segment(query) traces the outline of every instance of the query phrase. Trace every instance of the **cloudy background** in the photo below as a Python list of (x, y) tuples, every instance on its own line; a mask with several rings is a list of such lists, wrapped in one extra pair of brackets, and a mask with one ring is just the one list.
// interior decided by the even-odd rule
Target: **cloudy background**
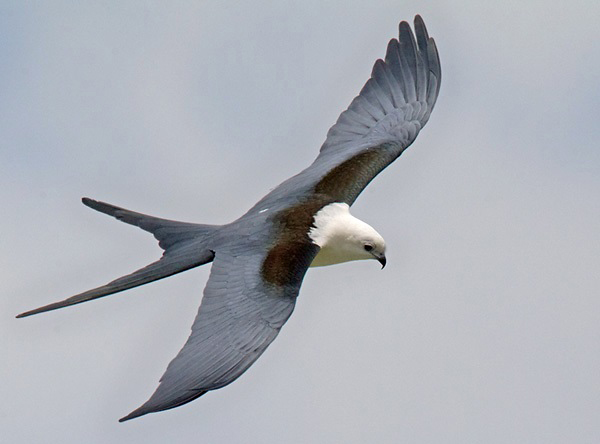
[[(600, 5), (594, 1), (428, 2), (398, 1), (330, 2), (113, 2), (85, 6), (70, 2), (0, 2), (0, 190), (1, 211), (0, 430), (11, 443), (162, 443), (166, 442), (409, 443), (600, 443), (600, 68)], [(389, 244), (388, 266), (381, 272), (376, 262), (354, 263), (309, 271), (293, 316), (264, 356), (235, 383), (183, 407), (120, 424), (116, 420), (144, 402), (187, 337), (210, 269), (206, 267), (88, 304), (16, 321), (15, 314), (102, 284), (156, 259), (160, 253), (151, 235), (83, 207), (79, 198), (88, 196), (161, 217), (220, 224), (237, 218), (267, 191), (311, 162), (331, 125), (359, 91), (401, 20), (409, 20), (421, 13), (441, 53), (443, 80), (437, 107), (413, 147), (371, 184), (355, 205), (354, 214), (377, 227)]]

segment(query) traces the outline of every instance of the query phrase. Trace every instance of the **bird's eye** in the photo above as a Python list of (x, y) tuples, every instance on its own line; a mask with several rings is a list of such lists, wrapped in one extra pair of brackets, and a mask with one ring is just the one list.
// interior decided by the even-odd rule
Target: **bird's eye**
[(364, 250), (368, 252), (372, 251), (373, 250), (373, 246), (368, 244), (364, 245)]

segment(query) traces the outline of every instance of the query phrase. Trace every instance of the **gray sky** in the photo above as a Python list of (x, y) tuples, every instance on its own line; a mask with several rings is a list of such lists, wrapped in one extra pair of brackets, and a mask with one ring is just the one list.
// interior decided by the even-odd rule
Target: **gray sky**
[[(314, 442), (591, 443), (600, 442), (600, 161), (598, 113), (600, 106), (600, 5), (594, 1), (432, 2), (374, 0), (363, 2), (183, 2), (75, 4), (68, 2), (0, 2), (0, 198), (3, 210), (0, 265), (1, 303), (0, 429), (14, 443)], [(376, 262), (353, 263), (309, 271), (294, 314), (264, 356), (237, 382), (183, 407), (120, 424), (116, 420), (145, 401), (188, 335), (208, 272), (206, 267), (98, 301), (26, 319), (14, 320), (15, 314), (108, 282), (157, 258), (160, 251), (150, 235), (85, 208), (79, 200), (84, 195), (157, 216), (218, 224), (238, 217), (271, 188), (313, 161), (328, 129), (361, 88), (401, 20), (410, 20), (420, 12), (440, 49), (443, 74), (441, 93), (430, 121), (409, 150), (369, 186), (354, 207), (354, 214), (380, 230), (389, 245), (388, 266), (381, 272)]]

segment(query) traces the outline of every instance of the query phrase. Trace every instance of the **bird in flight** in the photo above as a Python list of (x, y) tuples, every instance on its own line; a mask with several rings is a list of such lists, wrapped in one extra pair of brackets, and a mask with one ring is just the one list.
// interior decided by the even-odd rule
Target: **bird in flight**
[(354, 260), (373, 259), (386, 266), (385, 243), (381, 235), (369, 225), (351, 215), (349, 208), (374, 177), (396, 159), (414, 140), (429, 118), (437, 98), (441, 79), (439, 56), (433, 39), (429, 37), (423, 21), (417, 14), (414, 21), (414, 34), (407, 22), (400, 22), (398, 38), (389, 42), (384, 60), (376, 60), (371, 76), (358, 95), (329, 131), (316, 159), (309, 167), (280, 184), (237, 220), (225, 225), (210, 225), (180, 222), (150, 216), (84, 197), (86, 206), (152, 233), (164, 251), (160, 260), (105, 285), (18, 315), (24, 317), (92, 300), (151, 282), (212, 262), (211, 271), (191, 334), (184, 346), (168, 366), (154, 394), (142, 406), (119, 420), (123, 421), (186, 404), (208, 392), (230, 384), (251, 366), (275, 338), (293, 311), (303, 278), (309, 267), (330, 265)]

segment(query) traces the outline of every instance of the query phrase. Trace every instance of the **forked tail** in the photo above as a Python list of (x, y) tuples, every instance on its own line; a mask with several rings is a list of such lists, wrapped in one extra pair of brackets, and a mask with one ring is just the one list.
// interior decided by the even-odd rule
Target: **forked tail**
[(119, 292), (170, 276), (189, 269), (211, 262), (214, 258), (214, 253), (207, 245), (207, 241), (219, 226), (188, 223), (169, 220), (154, 217), (124, 209), (119, 207), (87, 198), (81, 199), (85, 205), (96, 210), (112, 216), (126, 223), (134, 225), (152, 233), (159, 242), (159, 246), (165, 250), (161, 259), (128, 275), (119, 278), (105, 285), (76, 295), (61, 301), (19, 314), (17, 318), (24, 317), (88, 301)]

